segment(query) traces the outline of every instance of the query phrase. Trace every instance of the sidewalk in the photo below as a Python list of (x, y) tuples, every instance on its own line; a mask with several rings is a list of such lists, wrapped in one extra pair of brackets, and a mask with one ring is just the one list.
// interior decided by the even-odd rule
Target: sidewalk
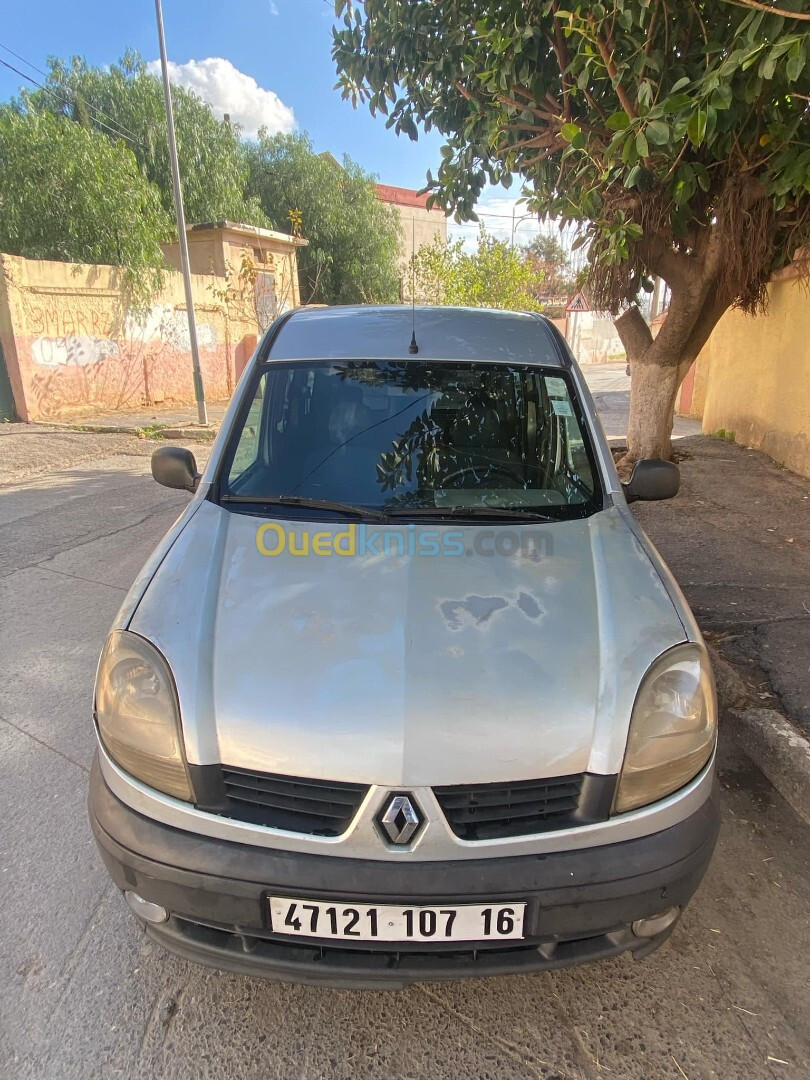
[(139, 410), (123, 410), (108, 412), (90, 412), (73, 416), (67, 420), (49, 421), (47, 426), (53, 429), (93, 431), (99, 433), (160, 433), (161, 437), (206, 438), (217, 431), (229, 402), (217, 402), (207, 404), (209, 424), (208, 428), (201, 427), (198, 422), (196, 405), (181, 406), (173, 405), (164, 407), (156, 405)]
[(120, 454), (149, 457), (161, 438), (188, 445), (197, 454), (204, 453), (199, 443), (210, 443), (215, 437), (227, 406), (227, 401), (208, 405), (209, 427), (203, 429), (197, 422), (196, 406), (152, 407), (148, 409), (77, 415), (68, 420), (28, 423), (0, 423), (0, 484), (19, 483), (57, 471), (63, 471), (99, 458)]
[[(581, 365), (581, 369), (595, 402), (605, 433), (609, 439), (625, 439), (629, 414), (630, 385), (631, 379), (626, 373), (626, 363), (611, 364)], [(700, 435), (703, 430), (700, 421), (687, 417), (675, 416), (672, 435), (673, 439), (680, 439), (687, 436)]]
[(682, 438), (678, 445), (682, 482), (679, 497), (669, 502), (633, 504), (635, 513), (675, 575), (707, 639), (721, 659), (717, 671), (723, 721), (778, 789), (805, 818), (810, 818), (810, 620), (810, 481), (781, 468), (765, 455), (708, 435)]

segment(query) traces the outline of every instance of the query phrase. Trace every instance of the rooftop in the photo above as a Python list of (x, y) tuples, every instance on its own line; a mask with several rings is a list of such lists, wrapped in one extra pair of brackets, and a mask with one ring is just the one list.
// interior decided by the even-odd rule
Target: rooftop
[[(376, 184), (377, 195), (380, 201), (391, 204), (427, 209), (428, 193), (420, 194), (416, 190), (385, 184)], [(434, 210), (444, 216), (444, 212), (438, 207)]]
[(212, 222), (197, 223), (187, 226), (187, 232), (218, 231), (226, 230), (254, 238), (260, 238), (288, 244), (298, 247), (308, 246), (309, 241), (302, 237), (297, 237), (293, 235), (242, 223), (233, 222), (228, 220), (221, 220)]

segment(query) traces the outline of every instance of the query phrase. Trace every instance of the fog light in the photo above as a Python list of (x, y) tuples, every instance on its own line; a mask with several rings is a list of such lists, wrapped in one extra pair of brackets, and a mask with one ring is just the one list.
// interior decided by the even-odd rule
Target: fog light
[(147, 901), (138, 894), (132, 891), (125, 891), (124, 896), (129, 907), (136, 916), (150, 923), (164, 923), (170, 918), (170, 912), (164, 907), (155, 903)]
[(653, 938), (672, 926), (680, 915), (680, 908), (672, 907), (657, 915), (637, 920), (632, 923), (632, 931), (638, 938)]

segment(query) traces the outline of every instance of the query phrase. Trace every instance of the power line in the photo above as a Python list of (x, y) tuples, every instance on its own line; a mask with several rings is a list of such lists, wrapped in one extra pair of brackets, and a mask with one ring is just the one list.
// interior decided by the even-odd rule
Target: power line
[(0, 48), (22, 62), (28, 67), (47, 78), (49, 74), (38, 67), (4, 44), (0, 43)]
[[(50, 95), (61, 104), (76, 108), (76, 103), (64, 94), (60, 94), (39, 82), (1, 58), (0, 64), (12, 71), (16, 74), (44, 92)], [(90, 116), (94, 123), (103, 128), (115, 137), (122, 138), (131, 143), (145, 149), (139, 141), (118, 128), (111, 127), (96, 116)], [(95, 110), (101, 115), (106, 115), (99, 110)], [(108, 117), (113, 124), (117, 122)], [(88, 109), (93, 108), (87, 103)]]
[[(133, 140), (137, 141), (137, 134), (117, 120), (105, 113), (98, 107), (88, 102), (85, 102), (86, 107), (93, 112), (115, 124), (116, 127), (129, 134)], [(51, 76), (46, 72), (7, 46), (0, 42), (0, 48), (20, 61), (47, 79)]]

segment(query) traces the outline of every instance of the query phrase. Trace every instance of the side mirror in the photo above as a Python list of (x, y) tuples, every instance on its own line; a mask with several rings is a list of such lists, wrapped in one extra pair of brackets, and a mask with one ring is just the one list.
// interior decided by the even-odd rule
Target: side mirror
[(680, 473), (677, 465), (661, 459), (644, 459), (635, 463), (629, 482), (622, 484), (627, 503), (642, 500), (647, 501), (669, 499), (678, 494), (680, 483)]
[(189, 450), (184, 448), (167, 446), (155, 450), (151, 458), (151, 469), (153, 477), (158, 483), (169, 488), (184, 490), (195, 492), (200, 479), (194, 456)]

